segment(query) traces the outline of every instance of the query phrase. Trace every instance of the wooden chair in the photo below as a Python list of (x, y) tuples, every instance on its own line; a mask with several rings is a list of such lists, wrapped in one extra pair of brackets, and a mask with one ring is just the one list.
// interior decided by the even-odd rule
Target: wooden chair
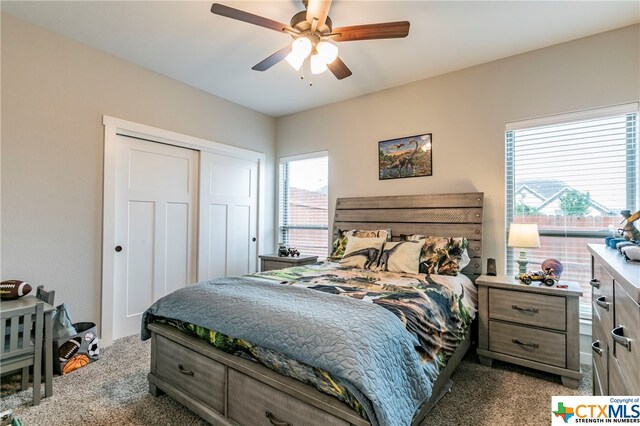
[[(17, 370), (21, 370), (21, 387), (24, 391), (28, 387), (29, 379), (29, 367), (33, 365), (33, 405), (38, 405), (41, 398), (41, 378), (44, 320), (44, 305), (43, 301), (38, 301), (35, 306), (20, 309), (0, 311), (0, 335), (3, 339), (0, 348), (0, 368), (3, 373)], [(34, 338), (30, 338), (33, 332)]]
[(55, 290), (46, 291), (45, 292), (43, 284), (37, 287), (36, 296), (36, 298), (45, 302), (53, 306), (54, 306), (55, 292)]

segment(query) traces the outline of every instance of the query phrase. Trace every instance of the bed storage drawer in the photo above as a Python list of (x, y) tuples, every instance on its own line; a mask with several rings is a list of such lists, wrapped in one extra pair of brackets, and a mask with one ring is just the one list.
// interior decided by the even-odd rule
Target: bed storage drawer
[(520, 292), (491, 288), (489, 291), (489, 315), (491, 319), (496, 319), (564, 331), (566, 328), (566, 317), (565, 298), (561, 297), (538, 294)]
[(225, 367), (220, 364), (214, 364), (207, 358), (202, 355), (168, 339), (157, 334), (156, 365), (155, 375), (172, 386), (184, 392), (219, 412), (224, 412), (225, 374)]
[(489, 327), (489, 350), (551, 365), (563, 368), (566, 368), (566, 338), (564, 334), (503, 323), (495, 321), (491, 321)]
[(295, 426), (350, 426), (348, 423), (325, 412), (293, 398), (267, 385), (254, 380), (233, 370), (229, 370), (228, 405), (229, 409), (228, 417), (241, 425), (252, 426), (268, 426), (279, 425), (286, 426), (290, 425)]

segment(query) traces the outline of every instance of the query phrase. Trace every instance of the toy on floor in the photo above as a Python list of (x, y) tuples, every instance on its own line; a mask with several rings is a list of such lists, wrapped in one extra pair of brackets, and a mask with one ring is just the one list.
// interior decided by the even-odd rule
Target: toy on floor
[(6, 410), (8, 411), (1, 412), (0, 415), (0, 426), (23, 426), (23, 424), (19, 419), (19, 418), (13, 415), (13, 411), (11, 410)]

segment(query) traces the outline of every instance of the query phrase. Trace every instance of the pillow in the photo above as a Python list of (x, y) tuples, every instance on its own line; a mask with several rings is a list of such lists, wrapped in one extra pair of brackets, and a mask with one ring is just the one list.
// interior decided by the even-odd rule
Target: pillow
[(352, 236), (348, 238), (344, 254), (340, 263), (341, 265), (365, 269), (370, 269), (376, 266), (380, 255), (381, 250), (386, 238), (385, 237), (375, 238), (361, 238)]
[[(420, 265), (419, 269), (421, 273), (447, 275), (454, 276), (458, 274), (460, 269), (466, 266), (470, 261), (468, 254), (464, 257), (468, 244), (467, 238), (458, 237), (440, 237), (428, 236), (417, 234), (411, 234), (407, 235), (401, 234), (401, 239), (409, 241), (424, 241), (420, 258)], [(462, 262), (463, 266), (460, 266)]]
[(385, 242), (379, 262), (378, 270), (384, 271), (399, 272), (415, 274), (419, 274), (419, 263), (422, 246), (418, 241), (401, 241), (399, 242)]
[(361, 238), (372, 238), (385, 237), (387, 242), (391, 240), (391, 229), (381, 230), (342, 230), (338, 229), (337, 235), (332, 245), (332, 250), (329, 259), (334, 260), (340, 260), (343, 256), (347, 245), (347, 241), (350, 236)]

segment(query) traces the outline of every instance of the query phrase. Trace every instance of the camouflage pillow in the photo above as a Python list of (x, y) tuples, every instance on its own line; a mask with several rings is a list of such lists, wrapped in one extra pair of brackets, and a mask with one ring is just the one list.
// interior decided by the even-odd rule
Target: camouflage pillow
[(332, 260), (339, 260), (343, 257), (349, 236), (352, 236), (360, 238), (373, 238), (384, 237), (387, 242), (391, 240), (391, 229), (383, 230), (342, 230), (338, 229), (336, 237), (332, 245), (332, 250), (329, 259)]
[(421, 273), (447, 275), (453, 276), (458, 275), (460, 268), (460, 264), (468, 244), (467, 238), (436, 237), (417, 234), (411, 234), (407, 235), (401, 234), (400, 239), (408, 241), (424, 241), (420, 258), (420, 265), (419, 269)]
[(341, 266), (347, 266), (364, 269), (370, 269), (377, 266), (382, 247), (385, 241), (385, 237), (375, 238), (360, 238), (352, 236), (347, 239), (347, 244), (344, 255), (340, 261)]

